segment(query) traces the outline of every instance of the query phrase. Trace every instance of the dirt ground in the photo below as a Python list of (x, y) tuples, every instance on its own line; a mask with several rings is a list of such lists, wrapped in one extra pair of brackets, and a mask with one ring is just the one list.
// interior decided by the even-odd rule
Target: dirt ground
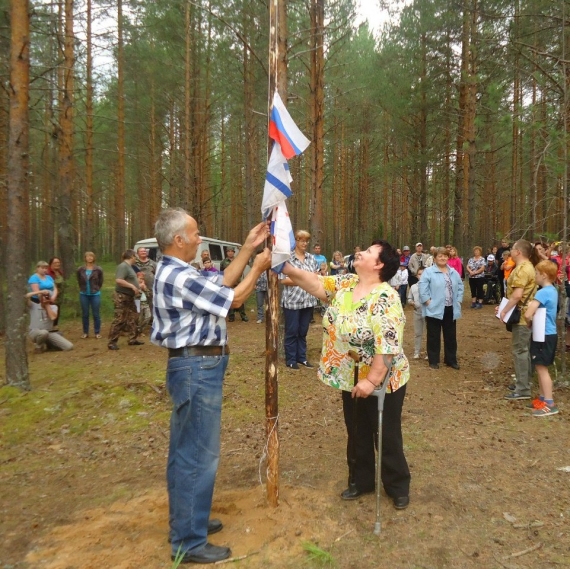
[[(561, 386), (554, 392), (561, 414), (547, 418), (532, 418), (524, 403), (503, 401), (511, 377), (510, 336), (495, 319), (493, 306), (471, 311), (465, 303), (464, 317), (458, 323), (460, 370), (430, 370), (425, 360), (411, 360), (412, 375), (403, 414), (405, 448), (413, 477), (409, 508), (400, 512), (382, 495), (382, 536), (374, 536), (375, 496), (367, 495), (354, 502), (341, 502), (339, 495), (346, 485), (345, 434), (339, 393), (319, 383), (314, 370), (279, 370), (280, 507), (268, 507), (265, 492), (264, 376), (265, 326), (237, 321), (228, 325), (232, 352), (225, 386), (221, 459), (212, 514), (223, 521), (225, 530), (211, 537), (213, 543), (231, 546), (237, 567), (252, 568), (336, 567), (341, 568), (553, 568), (570, 566), (570, 390)], [(80, 321), (63, 323), (63, 332), (77, 347), (70, 353), (29, 354), (33, 391), (24, 395), (5, 387), (0, 389), (0, 569), (155, 569), (171, 567), (167, 534), (167, 498), (164, 475), (167, 448), (169, 405), (164, 383), (165, 352), (152, 346), (128, 347), (122, 338), (119, 352), (108, 352), (105, 340), (79, 340)], [(320, 317), (310, 330), (309, 357), (316, 364), (321, 344)], [(411, 309), (407, 306), (406, 353), (411, 355), (413, 337)], [(305, 549), (308, 542), (323, 552), (313, 558)]]

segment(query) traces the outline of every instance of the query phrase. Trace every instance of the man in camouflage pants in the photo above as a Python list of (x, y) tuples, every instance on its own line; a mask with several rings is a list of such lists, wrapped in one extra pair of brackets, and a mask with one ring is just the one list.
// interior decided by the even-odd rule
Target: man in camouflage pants
[(135, 272), (132, 267), (136, 261), (136, 256), (134, 250), (128, 249), (122, 255), (122, 263), (117, 266), (115, 277), (115, 291), (113, 296), (114, 308), (114, 319), (109, 330), (108, 347), (111, 350), (119, 350), (117, 343), (121, 332), (123, 331), (127, 333), (129, 339), (128, 344), (132, 346), (142, 345), (144, 343), (137, 340), (138, 334), (138, 314), (135, 302), (135, 296), (140, 295), (141, 291)]

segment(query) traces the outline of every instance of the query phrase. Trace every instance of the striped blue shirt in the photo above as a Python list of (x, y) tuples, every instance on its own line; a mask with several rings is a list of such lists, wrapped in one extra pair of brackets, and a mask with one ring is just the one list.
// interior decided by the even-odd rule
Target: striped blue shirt
[(153, 287), (154, 300), (153, 309), (153, 322), (151, 334), (151, 342), (162, 347), (175, 348), (198, 345), (209, 346), (227, 345), (227, 330), (225, 318), (229, 310), (234, 297), (233, 289), (223, 284), (223, 274), (199, 271), (190, 265), (177, 258), (165, 255), (158, 264)]

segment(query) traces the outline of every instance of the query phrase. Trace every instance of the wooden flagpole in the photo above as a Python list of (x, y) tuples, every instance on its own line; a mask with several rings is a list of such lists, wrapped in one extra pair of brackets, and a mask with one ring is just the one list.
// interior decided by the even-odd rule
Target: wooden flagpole
[[(278, 400), (278, 352), (279, 294), (278, 277), (273, 271), (268, 270), (268, 305), (266, 311), (266, 351), (265, 384), (266, 432), (266, 458), (267, 462), (266, 473), (266, 485), (267, 499), (270, 506), (275, 507), (279, 506), (279, 449), (278, 416), (279, 411)], [(277, 83), (278, 61), (278, 0), (269, 0), (269, 74), (268, 97), (268, 121), (274, 93)], [(273, 142), (268, 136), (268, 162)]]

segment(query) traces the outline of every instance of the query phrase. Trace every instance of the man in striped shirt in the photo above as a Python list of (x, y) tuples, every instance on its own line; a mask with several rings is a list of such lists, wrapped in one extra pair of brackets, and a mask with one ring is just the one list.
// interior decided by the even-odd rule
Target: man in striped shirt
[(261, 223), (251, 230), (234, 262), (222, 273), (200, 272), (190, 265), (196, 255), (201, 239), (196, 221), (180, 208), (162, 210), (155, 226), (155, 235), (163, 256), (157, 267), (154, 285), (153, 323), (151, 340), (154, 344), (168, 348), (167, 386), (173, 405), (170, 427), (170, 441), (167, 468), (167, 482), (169, 497), (169, 517), (172, 560), (179, 551), (183, 555), (182, 563), (212, 563), (229, 557), (232, 553), (228, 547), (215, 546), (207, 542), (207, 535), (222, 530), (222, 522), (209, 518), (220, 449), (220, 427), (223, 381), (229, 354), (225, 319), (230, 308), (240, 306), (252, 292), (258, 277), (270, 267), (270, 251), (266, 249), (257, 256), (247, 276), (237, 284), (250, 257), (269, 234), (267, 223)]

